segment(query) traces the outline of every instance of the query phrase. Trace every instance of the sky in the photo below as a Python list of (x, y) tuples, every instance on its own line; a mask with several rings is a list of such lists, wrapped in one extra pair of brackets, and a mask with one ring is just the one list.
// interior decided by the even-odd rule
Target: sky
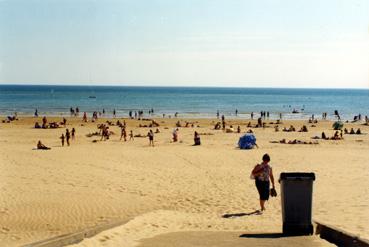
[(221, 0), (188, 0), (184, 1), (166, 0), (119, 0), (0, 0), (0, 84), (36, 84), (170, 86), (280, 87), (317, 88), (369, 88), (369, 0), (364, 0)]

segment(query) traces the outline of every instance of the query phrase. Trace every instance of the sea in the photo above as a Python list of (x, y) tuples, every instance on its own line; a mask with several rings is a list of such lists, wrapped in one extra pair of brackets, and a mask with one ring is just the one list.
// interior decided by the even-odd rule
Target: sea
[(125, 86), (71, 86), (49, 85), (0, 85), (0, 115), (5, 116), (16, 114), (33, 116), (36, 108), (40, 116), (69, 116), (71, 108), (79, 108), (81, 112), (91, 113), (95, 111), (100, 112), (105, 111), (105, 117), (111, 117), (115, 108), (117, 117), (127, 117), (130, 111), (134, 112), (142, 110), (146, 115), (151, 108), (155, 111), (152, 117), (173, 116), (177, 113), (178, 117), (189, 118), (214, 118), (218, 112), (227, 117), (248, 119), (253, 111), (255, 117), (259, 116), (261, 111), (269, 112), (269, 119), (278, 119), (281, 113), (283, 119), (308, 119), (314, 114), (314, 118), (321, 118), (323, 112), (329, 113), (327, 119), (335, 119), (334, 110), (338, 111), (342, 119), (351, 120), (358, 115), (369, 116), (369, 89), (303, 89), (281, 88), (245, 88), (179, 87), (147, 87)]

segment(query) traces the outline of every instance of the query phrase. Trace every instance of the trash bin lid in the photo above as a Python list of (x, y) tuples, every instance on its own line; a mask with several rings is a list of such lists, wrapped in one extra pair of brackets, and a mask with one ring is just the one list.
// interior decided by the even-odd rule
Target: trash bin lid
[(296, 172), (285, 173), (284, 172), (280, 174), (280, 176), (279, 180), (313, 180), (314, 182), (315, 178), (315, 173)]

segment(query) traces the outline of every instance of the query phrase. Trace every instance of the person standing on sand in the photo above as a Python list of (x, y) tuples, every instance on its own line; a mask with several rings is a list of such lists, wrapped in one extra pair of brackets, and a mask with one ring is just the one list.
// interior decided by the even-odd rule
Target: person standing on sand
[(252, 175), (255, 179), (255, 184), (259, 194), (259, 196), (261, 211), (265, 211), (265, 201), (269, 200), (270, 188), (270, 181), (272, 184), (272, 188), (275, 189), (274, 178), (272, 170), (272, 168), (269, 164), (270, 160), (270, 156), (268, 154), (264, 154), (262, 158), (262, 162), (261, 164), (257, 164), (252, 171)]
[(66, 136), (65, 134), (67, 145), (70, 146), (70, 141), (69, 143), (70, 138), (70, 134), (69, 129), (66, 129)]
[(127, 135), (125, 126), (123, 124), (123, 127), (121, 129), (121, 135), (120, 139), (121, 141), (123, 137), (124, 141), (127, 141)]
[(64, 147), (64, 145), (65, 137), (63, 133), (60, 138), (61, 139), (62, 147)]
[(130, 140), (134, 140), (134, 138), (133, 131), (131, 130), (129, 135), (130, 137), (129, 141)]
[(72, 140), (76, 139), (75, 138), (75, 132), (76, 132), (75, 128), (72, 128), (71, 132)]
[(151, 129), (148, 133), (149, 141), (149, 146), (155, 147), (154, 146), (154, 134), (152, 130)]
[(88, 113), (84, 112), (83, 117), (83, 122), (87, 122), (87, 114)]

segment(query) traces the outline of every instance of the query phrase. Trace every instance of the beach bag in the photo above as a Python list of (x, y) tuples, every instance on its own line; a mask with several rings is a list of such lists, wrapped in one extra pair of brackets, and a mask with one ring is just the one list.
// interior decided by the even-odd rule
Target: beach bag
[(238, 145), (240, 149), (251, 149), (255, 146), (256, 142), (256, 139), (254, 135), (250, 133), (247, 133), (239, 139)]

